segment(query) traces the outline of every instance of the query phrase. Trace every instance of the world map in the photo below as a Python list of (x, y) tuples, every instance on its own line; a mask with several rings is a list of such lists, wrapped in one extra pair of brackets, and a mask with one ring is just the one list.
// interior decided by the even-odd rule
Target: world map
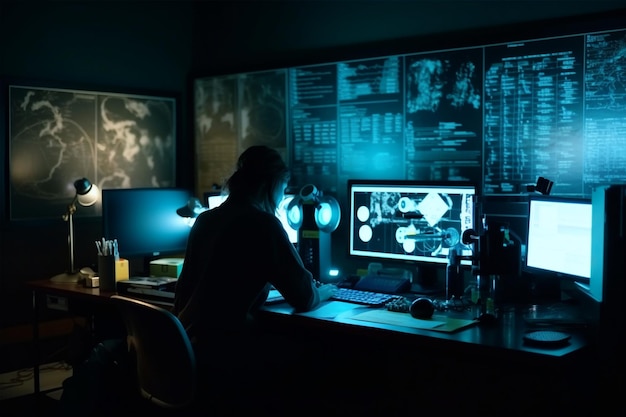
[[(10, 86), (10, 203), (12, 219), (40, 218), (61, 215), (75, 194), (74, 180), (85, 177), (101, 189), (114, 188), (175, 187), (175, 99), (83, 91)], [(78, 210), (77, 215), (98, 215), (98, 205), (91, 210)]]

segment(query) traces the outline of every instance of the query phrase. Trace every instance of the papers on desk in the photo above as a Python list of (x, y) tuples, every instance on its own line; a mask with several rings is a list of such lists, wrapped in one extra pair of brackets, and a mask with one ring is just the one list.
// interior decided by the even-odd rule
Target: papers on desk
[(265, 304), (272, 304), (284, 302), (285, 300), (281, 293), (277, 290), (275, 289), (271, 289), (268, 294)]
[(338, 301), (330, 301), (321, 305), (321, 306), (314, 310), (307, 312), (295, 313), (299, 315), (323, 319), (335, 319), (340, 316), (348, 314), (356, 309), (363, 309), (368, 307), (346, 302)]
[(431, 319), (425, 320), (417, 319), (406, 313), (395, 312), (381, 309), (369, 310), (349, 318), (356, 320), (413, 328), (418, 329), (446, 332), (452, 332), (477, 323), (477, 320), (460, 319), (441, 316), (435, 316)]

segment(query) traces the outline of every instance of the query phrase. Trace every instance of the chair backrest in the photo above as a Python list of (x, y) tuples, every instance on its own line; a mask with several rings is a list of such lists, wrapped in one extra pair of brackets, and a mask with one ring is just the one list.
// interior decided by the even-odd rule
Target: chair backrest
[(129, 348), (136, 358), (137, 381), (143, 397), (164, 408), (182, 408), (191, 404), (195, 398), (197, 386), (196, 371), (196, 358), (188, 336), (177, 317), (166, 309), (136, 299), (114, 295), (110, 298), (120, 313), (126, 327)]

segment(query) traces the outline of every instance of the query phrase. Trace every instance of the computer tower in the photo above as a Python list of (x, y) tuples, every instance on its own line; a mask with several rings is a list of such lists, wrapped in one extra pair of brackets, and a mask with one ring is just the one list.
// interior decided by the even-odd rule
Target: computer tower
[(302, 225), (298, 231), (298, 251), (306, 269), (310, 271), (313, 275), (314, 279), (324, 283), (332, 281), (329, 273), (331, 262), (331, 238), (330, 233), (321, 231), (315, 221), (315, 204), (311, 202), (302, 202), (303, 221)]
[(599, 303), (600, 314), (598, 328), (599, 344), (599, 357), (605, 363), (605, 368), (611, 375), (606, 375), (611, 381), (624, 370), (624, 353), (626, 349), (626, 311), (624, 307), (626, 260), (626, 185), (609, 185), (595, 188), (592, 195), (592, 232), (593, 236), (592, 247), (592, 269), (590, 286), (592, 295)]
[(624, 294), (624, 273), (626, 266), (626, 246), (625, 242), (626, 230), (626, 185), (609, 185), (595, 188), (592, 194), (592, 264), (590, 284), (591, 296), (603, 304), (602, 312), (611, 313), (617, 313), (624, 310), (620, 307)]

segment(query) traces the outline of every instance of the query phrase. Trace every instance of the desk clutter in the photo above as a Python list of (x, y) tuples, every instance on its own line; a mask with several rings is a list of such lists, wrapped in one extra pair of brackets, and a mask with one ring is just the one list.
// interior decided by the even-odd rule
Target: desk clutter
[(162, 258), (150, 262), (150, 276), (133, 276), (116, 282), (116, 289), (119, 294), (131, 297), (144, 299), (157, 302), (174, 302), (176, 284), (180, 275), (185, 258)]
[(117, 281), (129, 278), (129, 260), (122, 258), (115, 259), (113, 256), (108, 256), (98, 255), (98, 272), (89, 267), (82, 267), (79, 272), (81, 280), (86, 288), (100, 288), (107, 291), (114, 291)]
[(175, 288), (177, 282), (177, 278), (169, 277), (131, 277), (128, 279), (117, 281), (117, 292), (121, 295), (125, 295), (136, 298), (144, 298), (150, 300), (159, 301), (174, 300)]
[[(184, 258), (163, 258), (150, 261), (149, 277), (135, 277), (131, 278), (129, 260), (120, 257), (118, 239), (108, 240), (103, 238), (94, 242), (97, 249), (97, 272), (88, 267), (80, 269), (80, 274), (85, 286), (89, 288), (100, 288), (106, 291), (121, 291), (128, 292), (127, 288), (140, 288), (151, 291), (159, 291), (159, 296), (169, 299), (173, 299), (174, 290), (163, 292), (161, 286), (163, 280), (157, 279), (152, 281), (152, 277), (166, 277), (176, 281), (182, 271)], [(124, 281), (121, 285), (117, 285), (120, 281)], [(165, 284), (172, 284), (168, 280)]]
[(162, 258), (160, 259), (152, 260), (150, 263), (150, 276), (155, 277), (168, 277), (179, 278), (184, 262), (184, 258)]
[(100, 288), (106, 291), (115, 291), (117, 281), (129, 278), (129, 261), (120, 257), (117, 239), (108, 240), (103, 237), (101, 240), (95, 241), (97, 252), (97, 271), (93, 271), (90, 267), (81, 268), (80, 273), (81, 280), (84, 282), (85, 287), (92, 288)]

